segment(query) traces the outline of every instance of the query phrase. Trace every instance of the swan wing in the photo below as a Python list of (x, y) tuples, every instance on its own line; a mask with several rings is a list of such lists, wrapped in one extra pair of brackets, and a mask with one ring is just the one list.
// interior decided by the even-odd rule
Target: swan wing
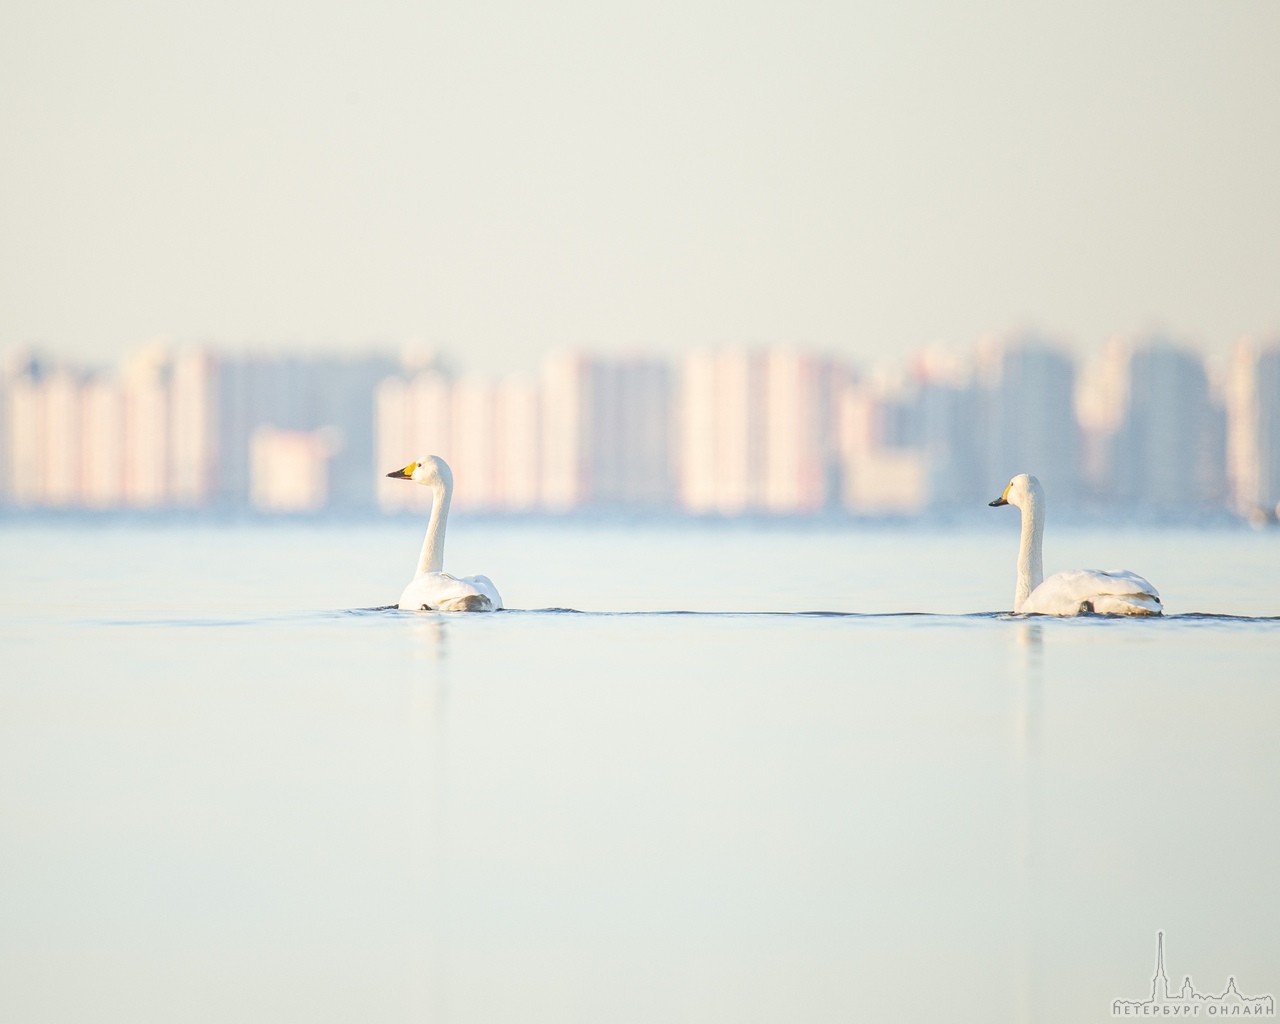
[(1020, 613), (1067, 616), (1085, 613), (1124, 615), (1162, 615), (1162, 603), (1157, 590), (1149, 581), (1135, 573), (1123, 570), (1108, 571), (1081, 569), (1060, 572), (1044, 580), (1029, 596), (1020, 609)]
[(399, 601), (399, 608), (403, 610), (460, 611), (487, 611), (502, 607), (501, 600), (495, 587), (486, 577), (457, 578), (447, 573), (439, 572), (419, 573), (405, 589)]

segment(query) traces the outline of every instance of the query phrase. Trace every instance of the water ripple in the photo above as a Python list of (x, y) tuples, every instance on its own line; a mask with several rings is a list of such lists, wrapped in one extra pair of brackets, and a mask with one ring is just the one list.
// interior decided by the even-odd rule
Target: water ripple
[[(507, 609), (488, 615), (457, 613), (429, 613), (433, 618), (472, 619), (545, 617), (595, 619), (662, 619), (667, 618), (719, 620), (733, 619), (886, 621), (907, 620), (922, 624), (946, 624), (999, 621), (1092, 624), (1142, 623), (1153, 627), (1237, 625), (1268, 626), (1280, 624), (1280, 616), (1247, 616), (1200, 612), (1169, 614), (1160, 617), (1092, 616), (1066, 617), (1017, 615), (1006, 611), (943, 613), (919, 611), (865, 612), (822, 609), (795, 611), (657, 609), (651, 610), (588, 610), (565, 607), (548, 607), (533, 609)], [(314, 623), (323, 621), (382, 620), (390, 618), (421, 619), (422, 612), (402, 611), (395, 605), (272, 614), (263, 616), (128, 618), (83, 620), (84, 625), (102, 627), (223, 628)]]

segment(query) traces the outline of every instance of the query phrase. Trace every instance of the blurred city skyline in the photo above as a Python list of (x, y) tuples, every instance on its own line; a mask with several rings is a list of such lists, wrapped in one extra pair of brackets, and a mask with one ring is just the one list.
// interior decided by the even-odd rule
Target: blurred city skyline
[(289, 513), (425, 509), (430, 493), (385, 479), (384, 473), (428, 454), (441, 455), (454, 467), (459, 507), (520, 513), (631, 510), (717, 515), (906, 515), (977, 506), (1016, 472), (1033, 472), (1046, 483), (1060, 509), (1106, 506), (1179, 518), (1230, 511), (1261, 523), (1280, 516), (1280, 339), (1238, 339), (1227, 362), (1219, 362), (1161, 335), (1111, 342), (1099, 356), (1083, 363), (1044, 337), (980, 338), (966, 354), (924, 349), (892, 370), (869, 370), (839, 357), (795, 346), (706, 346), (677, 359), (613, 356), (566, 348), (546, 356), (535, 373), (466, 373), (423, 350), (351, 356), (231, 355), (200, 346), (143, 345), (109, 371), (28, 355), (11, 355), (0, 369), (0, 505), (18, 509), (249, 509)]
[(1161, 0), (1026, 7), (931, 0), (902, 5), (685, 3), (631, 7), (560, 0), (534, 6), (501, 0), (454, 6), (320, 3), (103, 5), (13, 0), (0, 8), (0, 130), (11, 158), (0, 163), (0, 348), (33, 345), (77, 362), (115, 363), (142, 337), (333, 355), (420, 336), (477, 372), (530, 371), (556, 346), (677, 359), (697, 345), (793, 343), (860, 363), (901, 360), (920, 346), (1036, 330), (1084, 356), (1100, 352), (1110, 335), (1168, 334), (1223, 359), (1237, 337), (1280, 331), (1280, 131), (1280, 6)]

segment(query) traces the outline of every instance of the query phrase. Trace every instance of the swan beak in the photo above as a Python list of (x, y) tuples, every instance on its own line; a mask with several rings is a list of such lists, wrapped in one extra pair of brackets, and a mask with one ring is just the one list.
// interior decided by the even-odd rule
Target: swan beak
[(1003, 496), (989, 502), (989, 507), (996, 507), (1008, 505), (1007, 499)]
[(412, 463), (401, 469), (387, 473), (385, 477), (399, 479), (410, 479), (416, 467), (416, 463)]

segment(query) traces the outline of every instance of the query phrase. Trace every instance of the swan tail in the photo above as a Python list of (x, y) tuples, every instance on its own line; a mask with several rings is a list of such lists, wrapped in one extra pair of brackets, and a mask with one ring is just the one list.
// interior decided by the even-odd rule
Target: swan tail
[(483, 594), (469, 594), (454, 598), (450, 598), (443, 601), (431, 610), (446, 611), (471, 612), (484, 612), (493, 610), (493, 603), (489, 597)]
[[(1094, 614), (1107, 615), (1155, 616), (1163, 614), (1162, 602), (1158, 596), (1150, 593), (1135, 593), (1133, 594), (1120, 594), (1098, 595), (1084, 603), (1091, 606), (1086, 610)], [(1081, 611), (1086, 611), (1082, 606)]]

